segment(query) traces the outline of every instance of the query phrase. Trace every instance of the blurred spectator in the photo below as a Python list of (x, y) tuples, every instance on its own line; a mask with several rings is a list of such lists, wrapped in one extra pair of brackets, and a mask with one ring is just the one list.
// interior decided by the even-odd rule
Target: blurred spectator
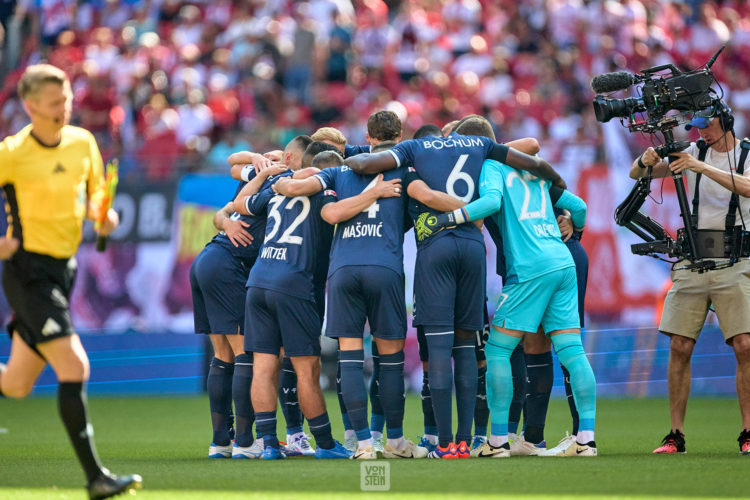
[[(185, 146), (190, 139), (194, 141), (198, 138), (208, 136), (212, 130), (214, 123), (212, 110), (203, 102), (205, 101), (203, 93), (200, 89), (194, 88), (189, 91), (187, 95), (187, 102), (178, 107), (178, 122), (176, 131), (178, 144)], [(194, 142), (194, 149), (198, 150), (198, 144)]]
[(228, 168), (227, 158), (233, 153), (239, 151), (253, 151), (252, 145), (248, 141), (244, 139), (243, 135), (238, 129), (221, 129), (219, 136), (219, 140), (210, 150), (206, 158), (207, 162), (214, 171), (221, 173), (228, 173)]

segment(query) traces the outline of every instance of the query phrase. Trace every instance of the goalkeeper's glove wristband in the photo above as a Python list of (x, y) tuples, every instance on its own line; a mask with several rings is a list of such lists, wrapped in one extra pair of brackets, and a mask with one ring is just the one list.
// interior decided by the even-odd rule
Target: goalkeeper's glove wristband
[(457, 226), (458, 225), (467, 222), (467, 218), (463, 210), (459, 208), (451, 212), (444, 213), (437, 216), (428, 218), (426, 222), (428, 227), (438, 229)]

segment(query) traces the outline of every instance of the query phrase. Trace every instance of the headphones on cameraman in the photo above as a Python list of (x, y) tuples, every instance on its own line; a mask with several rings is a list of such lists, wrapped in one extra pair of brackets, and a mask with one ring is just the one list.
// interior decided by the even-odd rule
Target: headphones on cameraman
[(718, 100), (715, 105), (715, 116), (719, 118), (722, 129), (724, 132), (733, 131), (734, 122), (734, 118), (731, 112), (731, 108), (722, 100)]

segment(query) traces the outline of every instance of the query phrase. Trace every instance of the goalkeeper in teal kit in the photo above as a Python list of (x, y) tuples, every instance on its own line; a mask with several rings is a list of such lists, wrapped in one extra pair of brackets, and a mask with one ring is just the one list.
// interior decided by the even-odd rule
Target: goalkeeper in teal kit
[(508, 440), (508, 414), (513, 392), (510, 356), (523, 334), (536, 332), (540, 324), (551, 340), (562, 364), (568, 368), (575, 401), (580, 414), (580, 427), (576, 446), (570, 446), (560, 456), (597, 456), (594, 435), (596, 404), (596, 381), (581, 344), (575, 264), (561, 237), (552, 206), (569, 210), (576, 230), (582, 230), (586, 216), (586, 205), (580, 198), (546, 181), (493, 160), (485, 160), (480, 180), (480, 198), (460, 209), (437, 216), (421, 216), (416, 229), (430, 235), (452, 226), (492, 216), (500, 229), (504, 245), (503, 251), (507, 262), (507, 279), (494, 315), (492, 332), (485, 349), (487, 360), (487, 393), (491, 416), (491, 436), (483, 446), (472, 451), (472, 456), (500, 458), (510, 456)]

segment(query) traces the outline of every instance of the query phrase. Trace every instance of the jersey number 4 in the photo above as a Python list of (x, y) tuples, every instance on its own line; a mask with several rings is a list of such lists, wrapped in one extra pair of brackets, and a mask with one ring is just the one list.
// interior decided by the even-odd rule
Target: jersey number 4
[[(379, 205), (377, 201), (376, 201), (366, 208), (362, 210), (362, 213), (367, 212), (368, 214), (368, 218), (375, 218), (380, 209)], [(373, 188), (377, 182), (378, 178), (377, 176), (363, 189), (363, 193)]]
[[(292, 234), (298, 226), (304, 222), (310, 212), (310, 202), (308, 197), (302, 196), (291, 198), (284, 208), (289, 211), (297, 202), (302, 204), (301, 211), (289, 226), (282, 234), (277, 243), (285, 243), (301, 245), (303, 241), (303, 237)], [(278, 231), (281, 225), (281, 215), (279, 212), (279, 208), (285, 198), (284, 196), (276, 195), (270, 201), (271, 208), (268, 213), (268, 217), (274, 220), (274, 225), (271, 231), (266, 234), (265, 241), (271, 241)]]
[[(541, 218), (545, 218), (547, 205), (547, 197), (545, 194), (545, 180), (539, 180), (541, 204), (539, 210), (529, 211), (529, 206), (531, 195), (531, 190), (528, 182), (515, 171), (511, 171), (506, 178), (506, 185), (509, 189), (512, 187), (514, 179), (518, 179), (521, 183), (524, 189), (524, 198), (520, 214), (518, 220), (525, 220)], [(526, 180), (530, 181), (537, 178), (532, 176)], [(537, 185), (534, 182), (532, 186)]]

